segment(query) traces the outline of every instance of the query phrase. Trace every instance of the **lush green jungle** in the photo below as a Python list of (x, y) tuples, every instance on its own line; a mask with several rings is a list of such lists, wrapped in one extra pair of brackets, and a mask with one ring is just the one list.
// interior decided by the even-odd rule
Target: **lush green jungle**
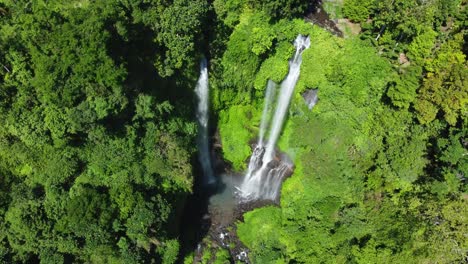
[[(185, 244), (181, 224), (192, 220), (184, 212), (196, 188), (198, 170), (194, 89), (199, 73), (199, 62), (202, 57), (208, 58), (210, 79), (211, 135), (218, 135), (228, 170), (243, 173), (252, 150), (250, 143), (257, 135), (267, 79), (280, 83), (288, 72), (288, 61), (294, 53), (293, 41), (298, 34), (309, 35), (311, 47), (304, 51), (300, 77), (291, 102), (278, 147), (295, 162), (294, 174), (283, 182), (280, 202), (249, 211), (234, 223), (239, 240), (248, 248), (250, 263), (466, 263), (468, 259), (468, 136), (468, 12), (466, 0), (326, 0), (322, 2), (298, 0), (67, 0), (0, 0), (0, 263), (238, 263), (225, 249), (214, 246), (205, 248), (201, 254)], [(318, 89), (319, 103), (310, 111), (301, 95), (308, 89)], [(323, 26), (313, 18), (317, 11), (326, 12), (340, 33)]]

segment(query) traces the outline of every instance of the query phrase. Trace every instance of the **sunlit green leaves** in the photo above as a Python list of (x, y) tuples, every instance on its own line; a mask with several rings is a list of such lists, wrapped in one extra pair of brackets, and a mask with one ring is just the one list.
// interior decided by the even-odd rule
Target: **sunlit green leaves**
[(370, 0), (359, 1), (357, 0), (345, 0), (344, 3), (343, 8), (343, 12), (346, 17), (355, 22), (363, 22), (367, 20), (371, 12), (372, 2), (374, 1)]
[[(180, 200), (168, 199), (165, 195), (183, 197), (191, 191), (193, 179), (191, 161), (196, 130), (190, 111), (191, 96), (173, 103), (167, 95), (170, 88), (185, 92), (192, 79), (153, 81), (169, 71), (190, 66), (203, 19), (208, 7), (206, 2), (181, 1), (167, 6), (159, 2), (147, 9), (138, 1), (122, 3), (79, 1), (67, 3), (52, 1), (46, 5), (42, 2), (8, 1), (0, 5), (1, 67), (0, 117), (0, 169), (7, 169), (9, 177), (0, 183), (11, 187), (11, 193), (7, 197), (0, 186), (0, 219), (5, 219), (0, 226), (0, 260), (24, 262), (39, 258), (50, 263), (63, 262), (65, 255), (79, 262), (100, 263), (139, 263), (143, 257), (157, 262), (163, 254), (150, 245), (167, 240), (165, 229), (173, 204), (180, 205)], [(143, 45), (134, 52), (127, 52), (143, 42), (141, 30), (159, 44), (154, 44), (168, 65), (159, 74), (152, 64), (158, 64), (154, 48)], [(142, 68), (153, 75), (142, 81), (137, 76)], [(136, 69), (130, 67), (135, 61), (144, 66)], [(171, 261), (180, 248), (173, 246)], [(118, 241), (128, 241), (121, 248), (117, 247)], [(179, 34), (184, 34), (183, 42), (179, 42)], [(151, 29), (140, 23), (151, 24)]]

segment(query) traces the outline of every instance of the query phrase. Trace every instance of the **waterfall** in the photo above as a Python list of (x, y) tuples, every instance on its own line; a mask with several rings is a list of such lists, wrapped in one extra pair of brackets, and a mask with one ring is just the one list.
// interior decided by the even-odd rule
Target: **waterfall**
[(195, 90), (197, 96), (198, 102), (196, 114), (197, 119), (198, 123), (198, 136), (197, 141), (198, 153), (198, 157), (202, 168), (203, 174), (203, 184), (207, 185), (211, 184), (215, 182), (215, 178), (214, 178), (209, 149), (208, 127), (209, 115), (209, 93), (208, 74), (207, 63), (206, 59), (202, 59), (200, 66), (200, 76), (197, 83)]
[(260, 127), (258, 144), (254, 150), (248, 165), (248, 170), (246, 175), (251, 176), (256, 168), (261, 167), (261, 158), (264, 152), (264, 138), (269, 121), (271, 117), (270, 111), (271, 105), (273, 102), (275, 94), (275, 89), (277, 85), (274, 81), (268, 80), (265, 98), (264, 107), (262, 114), (261, 122)]
[(285, 156), (278, 159), (275, 158), (275, 147), (282, 129), (283, 125), (293, 92), (300, 75), (300, 67), (302, 60), (302, 52), (310, 46), (310, 39), (299, 34), (294, 43), (296, 49), (294, 57), (289, 61), (289, 70), (288, 74), (281, 84), (281, 86), (269, 133), (269, 137), (265, 146), (264, 143), (264, 138), (269, 121), (269, 105), (272, 103), (274, 95), (274, 85), (269, 82), (267, 88), (265, 99), (265, 105), (263, 110), (260, 128), (259, 142), (254, 150), (249, 163), (248, 170), (240, 189), (242, 198), (249, 200), (256, 199), (268, 199), (273, 200), (277, 199), (280, 189), (282, 181), (286, 175), (292, 171), (293, 164)]
[(267, 88), (266, 91), (264, 108), (262, 114), (259, 136), (259, 145), (262, 146), (264, 145), (264, 138), (269, 119), (270, 119), (269, 112), (272, 103), (274, 99), (275, 93), (275, 89), (277, 85), (276, 83), (270, 80), (268, 80)]
[(310, 46), (310, 39), (299, 35), (296, 39), (294, 44), (296, 48), (295, 56), (290, 62), (290, 67), (288, 75), (285, 79), (281, 84), (281, 89), (279, 98), (274, 116), (269, 139), (266, 148), (265, 153), (263, 157), (263, 163), (267, 163), (272, 160), (276, 143), (279, 137), (287, 110), (290, 102), (293, 91), (299, 77), (300, 71), (300, 67), (302, 60), (302, 52)]

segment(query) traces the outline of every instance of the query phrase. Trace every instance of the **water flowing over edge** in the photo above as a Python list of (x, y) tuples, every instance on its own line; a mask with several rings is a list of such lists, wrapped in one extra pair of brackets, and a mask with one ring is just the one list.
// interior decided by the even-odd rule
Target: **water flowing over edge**
[(275, 88), (276, 90), (277, 85), (276, 83), (270, 80), (268, 80), (266, 92), (265, 97), (265, 103), (262, 115), (260, 127), (259, 138), (258, 143), (259, 141), (259, 145), (264, 145), (264, 139), (268, 123), (269, 123), (271, 116), (270, 109), (273, 102), (275, 98), (276, 93)]
[(209, 147), (208, 127), (209, 115), (209, 87), (208, 76), (207, 61), (204, 57), (200, 63), (200, 76), (196, 85), (195, 92), (197, 96), (198, 102), (197, 107), (196, 116), (198, 123), (198, 135), (197, 142), (198, 152), (198, 156), (201, 166), (203, 172), (202, 183), (203, 185), (207, 185), (215, 183), (215, 180), (211, 162)]
[(289, 70), (288, 74), (281, 84), (275, 110), (273, 115), (267, 143), (264, 143), (264, 137), (266, 132), (266, 128), (269, 124), (269, 117), (270, 105), (273, 100), (274, 90), (274, 85), (268, 82), (260, 129), (259, 141), (256, 146), (249, 162), (247, 173), (239, 189), (239, 194), (243, 200), (252, 200), (261, 199), (276, 200), (279, 195), (279, 193), (283, 179), (287, 174), (292, 172), (293, 166), (292, 162), (283, 154), (279, 158), (275, 156), (275, 150), (276, 144), (280, 135), (293, 92), (300, 75), (300, 68), (302, 61), (302, 52), (306, 49), (310, 47), (310, 38), (299, 34), (294, 43), (296, 49), (294, 57), (289, 61)]

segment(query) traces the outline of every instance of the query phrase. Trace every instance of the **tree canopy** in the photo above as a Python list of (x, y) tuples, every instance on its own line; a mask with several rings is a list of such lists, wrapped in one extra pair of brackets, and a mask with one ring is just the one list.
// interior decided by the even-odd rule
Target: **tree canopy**
[[(0, 0), (0, 263), (181, 263), (228, 263), (234, 261), (228, 252), (235, 245), (220, 246), (208, 236), (202, 242), (210, 246), (187, 255), (183, 239), (184, 209), (191, 206), (199, 171), (196, 155), (195, 88), (199, 72), (198, 63), (203, 56), (209, 60), (212, 135), (216, 134), (226, 166), (239, 175), (245, 170), (261, 116), (265, 88), (269, 79), (279, 84), (288, 73), (288, 61), (294, 54), (293, 41), (298, 34), (309, 35), (312, 46), (303, 52), (301, 71), (278, 146), (295, 164), (294, 174), (283, 183), (280, 204), (247, 211), (231, 228), (248, 250), (251, 263), (462, 263), (468, 259), (468, 196), (467, 192), (468, 158), (467, 120), (468, 90), (468, 4), (466, 0), (364, 0), (324, 1), (282, 0), (186, 0), (50, 1)], [(338, 37), (306, 19), (322, 8), (336, 20), (345, 37)], [(311, 111), (307, 108), (302, 93), (317, 88), (319, 101)]]

